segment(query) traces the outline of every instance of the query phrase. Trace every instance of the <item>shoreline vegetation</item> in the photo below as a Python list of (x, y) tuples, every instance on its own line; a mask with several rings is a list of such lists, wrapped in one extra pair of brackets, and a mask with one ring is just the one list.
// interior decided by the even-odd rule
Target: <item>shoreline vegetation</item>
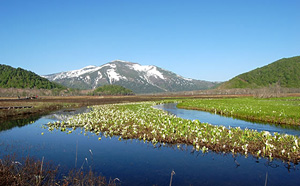
[[(39, 116), (48, 114), (53, 111), (59, 110), (60, 109), (64, 109), (76, 107), (79, 107), (79, 105), (75, 103), (63, 103), (48, 102), (46, 103), (42, 102), (22, 101), (0, 102), (1, 107), (9, 107), (9, 109), (1, 109), (0, 112), (0, 116), (1, 122), (20, 119), (23, 119), (35, 116)], [(15, 109), (12, 108), (15, 107), (25, 107), (26, 108)]]
[(258, 158), (265, 157), (271, 159), (276, 158), (288, 162), (296, 163), (300, 162), (300, 151), (299, 144), (300, 138), (297, 136), (276, 133), (272, 134), (266, 131), (261, 132), (247, 129), (242, 131), (239, 127), (227, 129), (223, 126), (215, 126), (195, 120), (189, 120), (178, 118), (163, 111), (152, 108), (153, 105), (163, 103), (163, 101), (158, 102), (130, 103), (120, 104), (116, 104), (93, 106), (91, 112), (79, 114), (65, 121), (59, 121), (47, 124), (48, 130), (51, 131), (57, 129), (67, 133), (72, 133), (76, 128), (80, 127), (86, 132), (92, 132), (99, 136), (99, 141), (104, 136), (106, 137), (119, 136), (119, 140), (126, 139), (138, 139), (145, 142), (150, 142), (154, 145), (177, 144), (178, 149), (183, 144), (192, 145), (196, 151), (202, 151), (203, 154), (209, 151), (237, 154), (241, 154), (246, 156), (251, 155)]
[(60, 185), (64, 186), (79, 185), (88, 185), (111, 186), (120, 185), (115, 182), (119, 179), (111, 179), (107, 180), (105, 177), (95, 173), (91, 170), (86, 172), (79, 170), (71, 170), (67, 175), (61, 175), (61, 172), (59, 170), (59, 166), (55, 166), (50, 162), (45, 162), (44, 159), (40, 160), (35, 159), (31, 157), (27, 157), (18, 162), (14, 155), (9, 155), (11, 156), (6, 156), (2, 159), (0, 159), (0, 185), (15, 185), (30, 186), (34, 185), (38, 186), (40, 185), (47, 186)]
[[(232, 90), (235, 92), (230, 92), (216, 90), (212, 92), (206, 91), (184, 92), (176, 94), (168, 94), (146, 95), (139, 95), (117, 96), (40, 96), (36, 99), (21, 99), (26, 97), (21, 96), (19, 100), (17, 96), (13, 97), (0, 97), (0, 107), (32, 106), (34, 108), (24, 109), (16, 109), (4, 110), (0, 109), (0, 119), (4, 121), (24, 118), (28, 118), (30, 116), (35, 116), (47, 114), (50, 112), (62, 109), (71, 107), (76, 108), (86, 106), (108, 104), (130, 102), (153, 101), (168, 99), (178, 99), (182, 100), (191, 99), (201, 99), (210, 98), (214, 99), (227, 98), (240, 98), (258, 96), (252, 92), (249, 94), (243, 91), (237, 93), (238, 90)], [(292, 96), (296, 96), (300, 97), (299, 93), (287, 93), (280, 95), (285, 97)], [(15, 92), (15, 89), (11, 89), (12, 92)], [(37, 94), (31, 94), (34, 95), (39, 95)]]
[(57, 96), (51, 96), (47, 97), (39, 97), (36, 99), (21, 99), (8, 97), (0, 99), (0, 107), (4, 107), (29, 106), (33, 108), (15, 109), (0, 109), (0, 118), (2, 122), (7, 121), (43, 115), (48, 114), (51, 112), (56, 111), (62, 109), (77, 108), (86, 106), (107, 104), (129, 102), (135, 102), (146, 101), (161, 100), (165, 98), (161, 96), (71, 96), (65, 97)]
[(246, 120), (263, 122), (275, 124), (300, 125), (300, 97), (292, 97), (270, 98), (253, 98), (249, 97), (247, 98), (238, 98), (204, 99), (190, 99), (180, 103), (176, 106), (179, 108), (193, 110), (197, 110), (206, 111), (217, 114)]

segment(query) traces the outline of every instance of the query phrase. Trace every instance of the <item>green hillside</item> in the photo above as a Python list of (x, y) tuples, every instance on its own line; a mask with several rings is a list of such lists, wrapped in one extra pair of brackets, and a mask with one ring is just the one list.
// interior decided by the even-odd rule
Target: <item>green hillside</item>
[(25, 70), (21, 68), (14, 68), (10, 66), (6, 65), (1, 65), (0, 63), (0, 88), (28, 88), (45, 89), (64, 88), (63, 86), (56, 83), (51, 82), (45, 78), (42, 77), (30, 71)]
[(257, 88), (268, 87), (277, 84), (282, 87), (289, 88), (300, 88), (300, 56), (295, 56), (297, 57), (285, 58), (281, 59), (270, 64), (265, 66), (237, 76), (226, 82), (222, 84), (219, 88), (223, 89), (240, 88)]
[(134, 95), (133, 91), (131, 90), (118, 85), (104, 85), (99, 87), (94, 90), (93, 95)]

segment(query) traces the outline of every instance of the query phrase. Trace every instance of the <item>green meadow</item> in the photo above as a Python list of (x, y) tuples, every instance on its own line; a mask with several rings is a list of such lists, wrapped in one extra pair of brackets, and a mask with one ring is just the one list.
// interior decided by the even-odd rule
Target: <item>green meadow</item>
[(300, 125), (300, 98), (298, 97), (268, 98), (270, 99), (262, 98), (255, 98), (249, 97), (247, 98), (233, 98), (211, 99), (193, 99), (186, 100), (176, 106), (179, 108), (191, 109), (198, 110), (207, 111), (218, 114), (254, 121), (258, 121), (279, 124)]

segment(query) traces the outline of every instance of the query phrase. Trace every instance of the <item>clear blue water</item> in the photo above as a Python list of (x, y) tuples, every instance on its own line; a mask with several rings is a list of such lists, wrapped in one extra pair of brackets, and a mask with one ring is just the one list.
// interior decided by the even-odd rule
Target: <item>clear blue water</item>
[(275, 132), (300, 136), (300, 126), (284, 125), (279, 125), (264, 123), (259, 123), (241, 120), (230, 117), (226, 117), (219, 115), (201, 111), (193, 110), (181, 109), (177, 108), (175, 103), (169, 103), (171, 104), (157, 105), (153, 107), (156, 108), (164, 110), (181, 118), (193, 120), (199, 120), (200, 122), (213, 124), (214, 125), (222, 125), (228, 128), (231, 127), (241, 127), (239, 128), (244, 129), (246, 128), (255, 130), (260, 131), (268, 131), (272, 133)]
[[(29, 155), (41, 159), (44, 157), (45, 161), (53, 161), (54, 164), (60, 165), (60, 170), (63, 172), (74, 168), (87, 170), (90, 168), (108, 178), (119, 178), (121, 181), (121, 185), (169, 185), (172, 169), (176, 173), (173, 177), (172, 185), (249, 185), (265, 185), (266, 172), (268, 175), (268, 185), (299, 185), (300, 181), (300, 172), (298, 164), (289, 166), (281, 161), (274, 161), (270, 163), (267, 159), (256, 159), (251, 156), (247, 158), (241, 155), (234, 157), (230, 154), (219, 154), (212, 152), (204, 154), (193, 151), (191, 146), (181, 145), (181, 150), (174, 146), (163, 146), (154, 148), (151, 143), (147, 143), (137, 140), (130, 140), (118, 141), (118, 137), (108, 138), (102, 137), (101, 141), (98, 140), (98, 136), (88, 133), (85, 137), (79, 128), (70, 135), (60, 131), (50, 131), (41, 127), (50, 121), (54, 121), (58, 119), (57, 115), (53, 115), (39, 118), (32, 124), (6, 129), (0, 132), (0, 156), (15, 153), (20, 157)], [(70, 113), (59, 113), (65, 115)], [(76, 160), (76, 150), (77, 152), (77, 163)], [(44, 135), (40, 135), (43, 131)]]

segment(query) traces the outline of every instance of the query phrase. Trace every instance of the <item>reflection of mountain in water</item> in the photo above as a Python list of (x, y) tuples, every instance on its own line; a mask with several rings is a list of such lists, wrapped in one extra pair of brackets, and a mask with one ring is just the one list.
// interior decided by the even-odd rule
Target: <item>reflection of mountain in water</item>
[(64, 121), (75, 115), (82, 113), (89, 112), (92, 108), (83, 107), (81, 108), (71, 109), (67, 109), (61, 110), (47, 116), (45, 117), (53, 120), (55, 120)]

